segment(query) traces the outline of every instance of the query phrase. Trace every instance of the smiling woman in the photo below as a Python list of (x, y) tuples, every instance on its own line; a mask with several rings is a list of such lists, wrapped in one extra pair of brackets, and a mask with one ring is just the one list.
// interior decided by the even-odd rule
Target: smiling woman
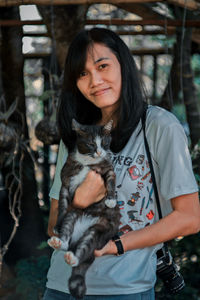
[[(60, 172), (66, 160), (77, 148), (78, 140), (72, 129), (72, 118), (84, 125), (103, 124), (111, 119), (115, 122), (111, 132), (112, 140), (110, 153), (116, 178), (115, 194), (121, 215), (118, 235), (113, 237), (103, 248), (94, 250), (96, 257), (91, 266), (87, 269), (86, 278), (87, 293), (82, 300), (155, 300), (154, 287), (156, 280), (157, 258), (156, 251), (162, 248), (162, 243), (173, 238), (198, 232), (200, 227), (200, 209), (198, 197), (198, 188), (193, 174), (190, 156), (187, 145), (187, 139), (181, 125), (173, 115), (160, 107), (150, 106), (145, 103), (144, 95), (135, 62), (128, 48), (120, 38), (113, 32), (106, 29), (94, 28), (90, 30), (83, 30), (76, 36), (69, 48), (65, 66), (64, 79), (59, 109), (58, 118), (62, 140), (60, 145), (54, 182), (50, 192), (51, 202), (48, 230), (50, 236), (54, 235), (53, 229), (57, 219), (59, 195), (61, 187)], [(44, 296), (44, 300), (76, 300), (70, 294), (67, 283), (71, 274), (75, 272), (69, 265), (64, 263), (64, 255), (63, 251), (56, 250), (53, 254), (50, 268), (48, 274), (47, 289)], [(105, 186), (105, 176), (101, 176), (98, 171), (89, 170), (84, 180), (76, 189), (72, 198), (72, 208), (80, 209), (83, 214), (94, 205), (103, 199), (108, 191)], [(146, 114), (146, 134), (152, 158), (162, 211), (165, 217), (159, 220), (151, 177), (150, 167), (144, 144), (144, 135), (141, 121)], [(81, 274), (79, 269), (77, 282), (73, 284), (75, 289), (80, 289)], [(92, 257), (85, 251), (88, 262)], [(74, 168), (75, 164), (70, 166), (70, 170)], [(75, 245), (76, 252), (80, 249)], [(101, 225), (98, 230), (101, 235)], [(96, 143), (100, 145), (99, 138)]]

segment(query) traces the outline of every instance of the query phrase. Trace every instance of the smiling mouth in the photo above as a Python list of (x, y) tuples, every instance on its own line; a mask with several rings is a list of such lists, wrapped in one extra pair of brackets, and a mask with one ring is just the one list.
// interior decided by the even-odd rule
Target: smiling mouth
[(98, 96), (103, 94), (107, 92), (110, 88), (104, 88), (106, 89), (102, 89), (91, 94), (94, 96)]

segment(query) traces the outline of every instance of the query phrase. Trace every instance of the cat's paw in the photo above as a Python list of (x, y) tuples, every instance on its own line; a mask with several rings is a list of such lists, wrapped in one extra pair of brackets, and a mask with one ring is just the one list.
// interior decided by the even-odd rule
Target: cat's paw
[(105, 201), (105, 205), (109, 208), (114, 208), (115, 207), (117, 203), (116, 199), (106, 199)]
[(64, 254), (64, 258), (67, 263), (73, 267), (74, 267), (78, 266), (79, 262), (79, 259), (75, 256), (73, 252), (69, 251)]
[(65, 252), (68, 248), (68, 243), (67, 241), (63, 242), (62, 240), (57, 237), (54, 236), (50, 238), (47, 242), (49, 245), (51, 247), (56, 250), (65, 250)]
[(50, 247), (52, 247), (52, 248), (57, 250), (61, 248), (62, 241), (61, 243), (61, 241), (58, 237), (54, 236), (50, 238), (50, 240), (49, 238), (47, 242)]

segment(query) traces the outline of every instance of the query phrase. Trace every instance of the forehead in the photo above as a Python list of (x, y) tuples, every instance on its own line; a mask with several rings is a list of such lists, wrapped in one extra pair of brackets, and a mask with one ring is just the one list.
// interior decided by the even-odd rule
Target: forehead
[(86, 58), (86, 65), (89, 64), (95, 64), (104, 59), (106, 60), (110, 60), (114, 61), (116, 60), (118, 61), (115, 55), (111, 50), (110, 48), (103, 44), (97, 43), (93, 43), (93, 44), (89, 46), (87, 51)]

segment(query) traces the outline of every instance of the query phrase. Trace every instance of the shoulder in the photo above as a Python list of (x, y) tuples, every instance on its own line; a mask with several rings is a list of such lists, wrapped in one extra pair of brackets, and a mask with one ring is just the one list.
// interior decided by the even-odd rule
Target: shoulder
[(62, 138), (59, 145), (59, 148), (57, 161), (62, 161), (60, 162), (65, 161), (66, 161), (66, 159), (68, 155), (68, 150), (65, 145), (63, 141), (62, 142)]
[(65, 153), (66, 152), (67, 154), (68, 151), (62, 139), (61, 138), (59, 146), (59, 150)]
[(151, 106), (151, 104), (148, 108), (147, 112), (146, 123), (146, 128), (147, 136), (153, 136), (159, 138), (164, 135), (168, 137), (173, 136), (182, 136), (182, 138), (186, 139), (186, 136), (183, 127), (179, 121), (174, 114), (160, 107), (156, 106)]
[(171, 154), (171, 149), (174, 149), (175, 152), (180, 152), (188, 146), (188, 141), (185, 133), (183, 127), (179, 121), (173, 114), (169, 112), (164, 109), (157, 106), (149, 106), (147, 113), (146, 124), (146, 134), (147, 138), (153, 157), (156, 158), (159, 153), (165, 153), (166, 151)]
[(180, 122), (178, 120), (175, 116), (175, 115), (168, 111), (160, 107), (156, 106), (149, 105), (148, 108), (147, 112), (146, 125), (152, 127), (159, 127), (163, 129), (170, 126), (175, 125), (181, 126)]

